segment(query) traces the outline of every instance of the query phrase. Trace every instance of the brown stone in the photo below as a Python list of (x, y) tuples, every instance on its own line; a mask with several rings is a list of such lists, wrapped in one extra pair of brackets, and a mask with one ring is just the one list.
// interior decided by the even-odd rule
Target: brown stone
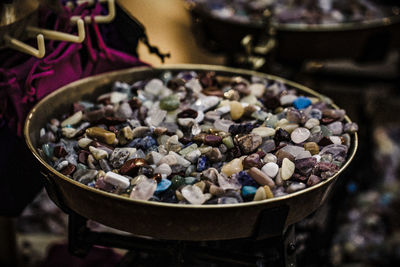
[(62, 174), (67, 175), (67, 176), (72, 174), (75, 171), (76, 167), (76, 166), (70, 163), (67, 166), (60, 171)]
[(119, 170), (120, 174), (125, 175), (136, 176), (140, 167), (148, 165), (144, 158), (133, 158), (135, 159), (131, 159), (125, 162)]
[(53, 155), (58, 158), (64, 157), (68, 154), (66, 150), (65, 150), (63, 146), (56, 146), (55, 148), (54, 146)]
[(248, 172), (248, 175), (255, 180), (258, 184), (263, 185), (267, 185), (271, 188), (273, 188), (275, 185), (274, 181), (263, 172), (257, 168), (256, 167), (252, 167)]
[(260, 155), (256, 153), (254, 153), (244, 158), (243, 163), (244, 170), (245, 169), (249, 169), (253, 167), (261, 168), (263, 164), (262, 163), (260, 157)]

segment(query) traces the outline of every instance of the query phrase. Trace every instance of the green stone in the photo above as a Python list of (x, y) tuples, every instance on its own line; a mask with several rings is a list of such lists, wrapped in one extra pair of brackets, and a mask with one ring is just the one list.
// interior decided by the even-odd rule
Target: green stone
[(228, 149), (230, 149), (234, 147), (234, 145), (233, 140), (231, 136), (226, 136), (228, 137), (223, 138), (222, 142), (225, 144)]
[(161, 109), (169, 111), (171, 111), (175, 110), (179, 107), (180, 103), (179, 98), (175, 95), (172, 95), (165, 97), (162, 99), (161, 98), (160, 105), (159, 103)]
[(53, 156), (53, 147), (48, 144), (43, 144), (42, 147), (42, 149), (45, 154), (47, 158), (51, 159)]
[(320, 133), (322, 129), (321, 130), (321, 126), (317, 125), (318, 126), (315, 126), (310, 130), (311, 134), (316, 134)]
[(184, 177), (177, 175), (176, 175), (171, 179), (172, 185), (171, 183), (171, 188), (174, 190), (178, 189), (179, 187), (185, 184), (185, 180)]
[(268, 113), (265, 112), (261, 110), (257, 111), (254, 111), (251, 115), (251, 117), (255, 119), (260, 121), (264, 121), (268, 116)]
[(332, 132), (329, 128), (324, 125), (320, 125), (323, 136), (326, 137), (332, 136)]
[(85, 165), (81, 163), (78, 163), (77, 168), (77, 170), (86, 170), (88, 167)]
[(278, 122), (278, 117), (276, 115), (272, 115), (268, 117), (265, 121), (265, 125), (268, 127), (275, 128), (276, 123)]
[(200, 127), (201, 131), (205, 133), (209, 133), (211, 129), (215, 128), (212, 126), (214, 125), (206, 124), (201, 124)]
[(193, 144), (189, 146), (188, 146), (185, 148), (179, 151), (179, 154), (183, 156), (184, 156), (193, 151), (197, 149), (198, 148), (197, 144)]
[(332, 161), (332, 163), (336, 165), (340, 168), (342, 166), (342, 162), (338, 161), (334, 161), (336, 160)]
[(194, 177), (185, 177), (185, 184), (188, 185), (192, 185), (197, 182), (198, 182), (198, 179)]

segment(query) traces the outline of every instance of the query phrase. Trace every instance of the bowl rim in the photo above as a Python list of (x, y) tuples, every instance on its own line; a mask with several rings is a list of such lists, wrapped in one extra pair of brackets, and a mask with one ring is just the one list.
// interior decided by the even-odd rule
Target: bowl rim
[[(55, 97), (59, 94), (72, 88), (100, 79), (105, 76), (112, 78), (122, 74), (155, 71), (210, 71), (231, 73), (241, 75), (257, 76), (284, 83), (301, 91), (321, 99), (326, 97), (307, 87), (297, 83), (278, 76), (262, 73), (254, 71), (215, 65), (191, 64), (176, 64), (172, 65), (167, 65), (159, 67), (137, 67), (104, 73), (78, 80), (66, 85), (51, 93), (38, 102), (31, 110), (28, 115), (24, 125), (24, 136), (26, 144), (35, 157), (46, 169), (52, 175), (93, 193), (101, 194), (105, 197), (112, 198), (119, 201), (125, 201), (132, 202), (136, 204), (170, 208), (187, 209), (207, 209), (230, 208), (237, 208), (260, 205), (268, 203), (273, 203), (293, 199), (298, 195), (308, 193), (333, 181), (346, 169), (353, 159), (356, 153), (358, 146), (358, 133), (353, 133), (351, 140), (351, 144), (349, 148), (350, 152), (345, 163), (335, 175), (313, 186), (286, 195), (258, 201), (253, 201), (234, 204), (209, 204), (205, 205), (185, 204), (170, 203), (130, 199), (130, 198), (107, 192), (87, 186), (64, 175), (57, 171), (44, 160), (39, 154), (30, 139), (29, 132), (32, 118), (39, 107), (49, 99)], [(353, 122), (346, 114), (344, 119), (348, 122)], [(339, 109), (338, 105), (332, 104), (335, 109)]]
[[(281, 23), (273, 21), (270, 22), (270, 26), (274, 29), (278, 31), (307, 32), (333, 32), (350, 31), (383, 27), (395, 24), (400, 23), (400, 14), (395, 14), (379, 18), (358, 21), (323, 24), (289, 23)], [(228, 23), (238, 26), (248, 26), (252, 28), (262, 29), (267, 27), (268, 23), (249, 21), (250, 22), (239, 21), (231, 19), (224, 19), (220, 17), (214, 15), (199, 5), (194, 4), (186, 6), (189, 11), (193, 10), (197, 11), (204, 16), (218, 20), (221, 22)], [(400, 9), (400, 5), (398, 8)]]

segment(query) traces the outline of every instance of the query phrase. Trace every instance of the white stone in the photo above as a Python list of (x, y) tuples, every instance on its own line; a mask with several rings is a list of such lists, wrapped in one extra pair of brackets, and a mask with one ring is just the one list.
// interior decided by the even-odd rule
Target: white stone
[(89, 138), (85, 137), (84, 137), (80, 139), (79, 138), (78, 143), (79, 147), (84, 148), (86, 148), (93, 140)]
[(175, 156), (171, 155), (167, 155), (163, 157), (162, 156), (161, 160), (159, 160), (157, 164), (160, 165), (164, 163), (170, 166), (176, 165), (178, 162), (178, 161)]
[(217, 175), (219, 187), (223, 189), (224, 190), (232, 189), (233, 190), (238, 190), (241, 188), (241, 184), (240, 183), (235, 176), (230, 177), (230, 178), (228, 177), (223, 173)]
[(295, 170), (295, 165), (293, 162), (286, 158), (284, 158), (282, 162), (281, 174), (281, 178), (284, 180), (286, 180), (290, 179), (293, 174)]
[(220, 102), (220, 98), (215, 96), (205, 96), (201, 95), (199, 99), (192, 105), (192, 108), (196, 110), (205, 111), (215, 106)]
[(184, 187), (183, 187), (181, 191), (182, 195), (189, 203), (198, 205), (203, 204), (206, 200), (206, 198), (200, 188), (196, 186), (192, 185), (188, 185)]
[(340, 137), (338, 136), (329, 136), (329, 138), (332, 142), (334, 144), (342, 144), (342, 141)]
[(123, 189), (124, 189), (128, 188), (130, 184), (130, 180), (127, 178), (123, 176), (110, 171), (108, 172), (107, 172), (104, 178), (104, 181), (115, 186), (116, 187)]
[(268, 137), (276, 135), (275, 134), (275, 129), (267, 127), (262, 126), (260, 127), (254, 128), (251, 132), (251, 133), (256, 134), (264, 138), (264, 137)]
[(83, 115), (82, 111), (78, 111), (71, 116), (66, 119), (61, 123), (61, 127), (64, 127), (68, 125), (74, 125), (78, 123), (82, 120)]
[(192, 134), (192, 135), (196, 135), (201, 133), (201, 128), (197, 123), (193, 125), (191, 130)]
[(260, 201), (266, 199), (266, 193), (263, 187), (264, 186), (260, 186), (257, 190), (253, 199), (253, 201)]
[(194, 150), (188, 153), (184, 156), (187, 160), (193, 163), (195, 163), (201, 155), (201, 153), (199, 149), (195, 149), (197, 150)]
[(246, 103), (250, 105), (256, 105), (258, 103), (258, 99), (254, 95), (250, 94), (251, 95), (246, 96), (242, 98), (241, 97), (240, 103)]
[(282, 151), (283, 151), (287, 152), (294, 156), (294, 157), (298, 157), (297, 156), (305, 151), (304, 147), (300, 146), (290, 145), (288, 145), (284, 147), (283, 146)]
[(317, 163), (320, 162), (321, 158), (321, 155), (317, 154), (317, 155), (312, 156), (317, 159)]
[(310, 132), (308, 129), (301, 127), (297, 128), (291, 133), (291, 138), (294, 143), (298, 144), (303, 142), (307, 140), (310, 136)]
[(151, 79), (146, 85), (144, 89), (145, 91), (146, 92), (152, 95), (159, 95), (161, 91), (164, 87), (163, 81), (159, 79)]
[(69, 128), (65, 127), (61, 129), (61, 132), (63, 136), (68, 138), (70, 139), (74, 137), (77, 132), (78, 131), (74, 128)]
[(154, 126), (155, 127), (159, 125), (165, 118), (167, 114), (167, 111), (159, 109), (158, 111), (153, 112), (150, 116), (145, 119), (146, 123), (150, 126)]
[(197, 110), (198, 114), (196, 118), (195, 117), (195, 121), (197, 124), (202, 122), (203, 121), (205, 116), (203, 111), (199, 110), (198, 111)]
[(157, 185), (157, 184), (156, 180), (152, 179), (142, 179), (135, 187), (134, 186), (130, 195), (130, 198), (134, 199), (143, 200), (149, 200), (153, 195), (156, 189)]
[(268, 163), (271, 162), (275, 163), (277, 162), (277, 158), (274, 154), (270, 153), (267, 153), (263, 159), (264, 163)]
[(122, 101), (127, 99), (128, 97), (129, 96), (125, 93), (123, 93), (115, 91), (110, 94), (110, 102), (114, 104), (116, 104)]
[(279, 170), (279, 166), (275, 163), (273, 162), (269, 162), (263, 166), (261, 170), (271, 178), (274, 178), (277, 174)]
[(67, 160), (63, 160), (65, 161), (61, 161), (56, 167), (55, 166), (56, 170), (60, 171), (67, 166), (68, 166), (69, 162)]
[(304, 128), (311, 129), (316, 126), (320, 125), (320, 121), (318, 119), (314, 118), (310, 118), (309, 121), (308, 119), (304, 126), (306, 127)]
[(305, 150), (301, 152), (296, 155), (295, 158), (297, 160), (301, 159), (306, 158), (312, 157), (312, 155), (309, 151)]
[(257, 98), (262, 97), (266, 89), (264, 84), (258, 83), (253, 83), (248, 87), (251, 92), (251, 94), (257, 97)]
[(213, 125), (214, 125), (215, 129), (226, 132), (229, 132), (229, 127), (233, 124), (235, 124), (230, 120), (222, 119), (220, 120), (216, 120)]
[(187, 160), (183, 158), (183, 157), (176, 153), (172, 151), (169, 151), (169, 156), (174, 156), (176, 159), (177, 160), (177, 164), (184, 166), (186, 168), (191, 165), (190, 161)]
[(299, 182), (294, 182), (288, 186), (287, 191), (288, 193), (292, 193), (303, 189), (307, 186), (303, 183)]
[(171, 168), (168, 164), (164, 163), (162, 164), (161, 164), (157, 167), (155, 168), (154, 173), (165, 174), (167, 175), (165, 176), (169, 176), (172, 172)]
[(95, 159), (98, 160), (103, 159), (108, 157), (108, 153), (104, 150), (96, 148), (92, 146), (89, 146), (89, 150)]
[(280, 98), (280, 102), (282, 106), (292, 104), (297, 98), (297, 96), (296, 95), (288, 94), (289, 95), (284, 95)]

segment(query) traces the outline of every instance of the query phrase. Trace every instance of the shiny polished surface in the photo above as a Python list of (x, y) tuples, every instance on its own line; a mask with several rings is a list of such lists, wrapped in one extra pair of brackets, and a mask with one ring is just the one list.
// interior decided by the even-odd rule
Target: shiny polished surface
[[(93, 99), (98, 95), (108, 91), (114, 81), (123, 81), (129, 83), (139, 80), (160, 76), (164, 71), (179, 72), (184, 70), (207, 71), (214, 71), (220, 74), (231, 76), (241, 75), (247, 77), (255, 75), (283, 82), (307, 94), (319, 97), (323, 97), (314, 91), (301, 85), (275, 76), (244, 70), (216, 66), (200, 65), (177, 65), (158, 68), (137, 68), (108, 73), (80, 80), (63, 87), (46, 97), (33, 108), (28, 116), (24, 129), (24, 133), (27, 145), (39, 162), (49, 183), (54, 185), (49, 193), (56, 202), (61, 200), (65, 205), (82, 216), (95, 220), (106, 225), (138, 235), (147, 236), (163, 239), (184, 240), (212, 240), (250, 237), (258, 223), (260, 214), (266, 210), (279, 207), (289, 207), (289, 212), (287, 218), (282, 218), (286, 227), (302, 219), (318, 208), (325, 201), (338, 177), (349, 164), (354, 157), (358, 144), (358, 134), (352, 135), (352, 143), (346, 164), (332, 177), (314, 186), (301, 191), (284, 196), (261, 201), (227, 205), (189, 205), (173, 204), (134, 200), (88, 187), (63, 175), (55, 170), (40, 157), (36, 149), (38, 142), (40, 129), (48, 120), (61, 114), (70, 107), (73, 102), (84, 99)], [(54, 199), (54, 192), (58, 198)], [(351, 120), (346, 116), (347, 121)]]

